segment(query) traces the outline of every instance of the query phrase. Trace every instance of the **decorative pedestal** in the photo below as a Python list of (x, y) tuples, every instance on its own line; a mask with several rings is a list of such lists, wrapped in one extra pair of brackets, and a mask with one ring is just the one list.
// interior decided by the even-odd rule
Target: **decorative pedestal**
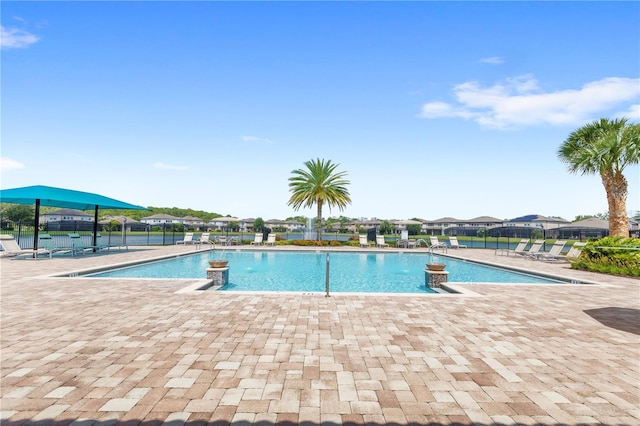
[(221, 268), (206, 268), (207, 275), (207, 279), (211, 281), (211, 286), (222, 286), (228, 284), (229, 280), (229, 267), (225, 267)]
[(448, 280), (448, 271), (436, 271), (425, 269), (425, 285), (431, 288), (439, 288), (442, 283), (446, 283)]

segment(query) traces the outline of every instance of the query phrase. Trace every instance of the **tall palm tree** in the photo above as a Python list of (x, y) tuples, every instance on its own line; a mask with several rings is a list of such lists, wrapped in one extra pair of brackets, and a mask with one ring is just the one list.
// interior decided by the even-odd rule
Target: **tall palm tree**
[(570, 173), (593, 174), (599, 174), (606, 192), (609, 211), (609, 235), (629, 237), (629, 223), (626, 208), (626, 202), (628, 191), (628, 182), (622, 172), (627, 165), (638, 164), (640, 160), (640, 124), (628, 124), (628, 119), (624, 118), (611, 120), (603, 118), (586, 125), (572, 132), (558, 150), (558, 156), (561, 161), (566, 164)]
[(317, 240), (321, 242), (322, 234), (322, 208), (326, 203), (331, 210), (331, 206), (337, 206), (342, 211), (351, 201), (348, 191), (346, 187), (350, 182), (344, 178), (347, 172), (337, 172), (335, 171), (339, 164), (334, 164), (329, 160), (319, 159), (311, 160), (305, 162), (306, 169), (297, 169), (292, 171), (293, 176), (289, 178), (289, 189), (292, 194), (288, 204), (297, 210), (301, 207), (312, 207), (315, 203), (317, 207)]

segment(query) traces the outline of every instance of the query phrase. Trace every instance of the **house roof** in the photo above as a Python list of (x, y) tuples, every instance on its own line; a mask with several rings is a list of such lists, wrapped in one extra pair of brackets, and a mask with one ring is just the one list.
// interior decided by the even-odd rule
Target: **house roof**
[(157, 214), (150, 216), (149, 216), (142, 218), (142, 220), (149, 219), (167, 219), (176, 220), (180, 218), (168, 214), (160, 213), (161, 214)]
[(52, 215), (57, 215), (76, 216), (86, 216), (90, 217), (93, 215), (90, 215), (85, 212), (73, 209), (57, 209), (59, 210), (52, 211), (45, 213), (41, 214), (41, 216)]
[(569, 228), (567, 227), (576, 228), (576, 227), (583, 228), (590, 228), (605, 229), (609, 229), (609, 221), (598, 218), (593, 217), (568, 224), (561, 228)]

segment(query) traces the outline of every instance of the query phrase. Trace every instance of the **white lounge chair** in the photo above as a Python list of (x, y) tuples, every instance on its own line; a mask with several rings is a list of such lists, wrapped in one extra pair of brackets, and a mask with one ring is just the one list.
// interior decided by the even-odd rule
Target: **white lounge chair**
[(251, 242), (251, 245), (262, 245), (263, 243), (263, 234), (261, 233), (255, 233), (254, 240), (255, 241)]
[(267, 239), (267, 240), (264, 244), (264, 245), (268, 245), (275, 246), (276, 240), (276, 234), (274, 233), (269, 233)]
[(359, 235), (359, 245), (362, 249), (362, 247), (367, 247), (369, 246), (368, 239), (367, 235)]
[(516, 253), (523, 256), (528, 259), (535, 259), (536, 257), (540, 252), (545, 243), (545, 240), (535, 240), (528, 251), (525, 251), (521, 253)]
[(38, 254), (48, 254), (51, 258), (52, 252), (42, 248), (37, 249), (39, 250), (27, 249), (22, 249), (18, 243), (12, 235), (6, 234), (2, 234), (0, 237), (0, 246), (1, 244), (3, 249), (0, 255), (8, 257), (12, 256), (31, 256), (37, 259)]
[(385, 240), (384, 235), (376, 235), (376, 246), (381, 248), (385, 248), (390, 246), (385, 242)]
[(430, 236), (430, 242), (429, 249), (432, 251), (438, 249), (442, 249), (445, 253), (447, 250), (447, 244), (438, 240), (437, 236)]
[(187, 245), (188, 244), (192, 244), (196, 242), (193, 239), (193, 232), (186, 232), (183, 240), (176, 241), (176, 244), (183, 244)]
[(549, 251), (550, 252), (544, 252), (536, 254), (535, 257), (536, 260), (541, 260), (552, 261), (561, 259), (563, 257), (562, 252), (567, 242), (563, 240), (557, 240), (553, 245)]
[(216, 244), (215, 243), (210, 237), (210, 232), (205, 232), (201, 234), (201, 236), (195, 241), (197, 248), (201, 245), (206, 244), (212, 247)]
[(570, 248), (569, 250), (564, 257), (565, 260), (569, 261), (573, 261), (579, 258), (582, 252), (582, 251), (587, 244), (586, 242), (575, 242)]
[(457, 236), (450, 236), (449, 239), (449, 244), (450, 248), (456, 249), (461, 248), (468, 248), (466, 247), (468, 246), (459, 244), (458, 239), (457, 241)]
[(515, 249), (501, 248), (496, 249), (495, 254), (498, 255), (507, 255), (513, 254), (515, 255), (524, 253), (525, 250), (527, 245), (528, 245), (529, 241), (528, 239), (521, 239)]

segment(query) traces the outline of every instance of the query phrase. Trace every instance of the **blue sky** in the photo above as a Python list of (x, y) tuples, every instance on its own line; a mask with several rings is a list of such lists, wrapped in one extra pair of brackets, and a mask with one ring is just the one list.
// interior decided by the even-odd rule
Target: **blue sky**
[[(287, 206), (290, 173), (312, 158), (330, 159), (348, 173), (352, 203), (345, 211), (325, 209), (324, 215), (389, 219), (493, 216), (506, 219), (528, 214), (565, 217), (607, 212), (606, 196), (599, 176), (570, 175), (555, 153), (571, 131), (595, 119), (625, 116), (640, 122), (640, 4), (636, 2), (56, 2), (7, 2), (2, 3), (2, 161), (1, 188), (48, 185), (98, 193), (138, 205), (191, 208), (241, 217), (283, 218), (294, 215), (315, 216), (315, 210), (295, 211)], [(640, 211), (640, 169), (636, 166), (625, 169), (629, 185), (628, 211)]]

